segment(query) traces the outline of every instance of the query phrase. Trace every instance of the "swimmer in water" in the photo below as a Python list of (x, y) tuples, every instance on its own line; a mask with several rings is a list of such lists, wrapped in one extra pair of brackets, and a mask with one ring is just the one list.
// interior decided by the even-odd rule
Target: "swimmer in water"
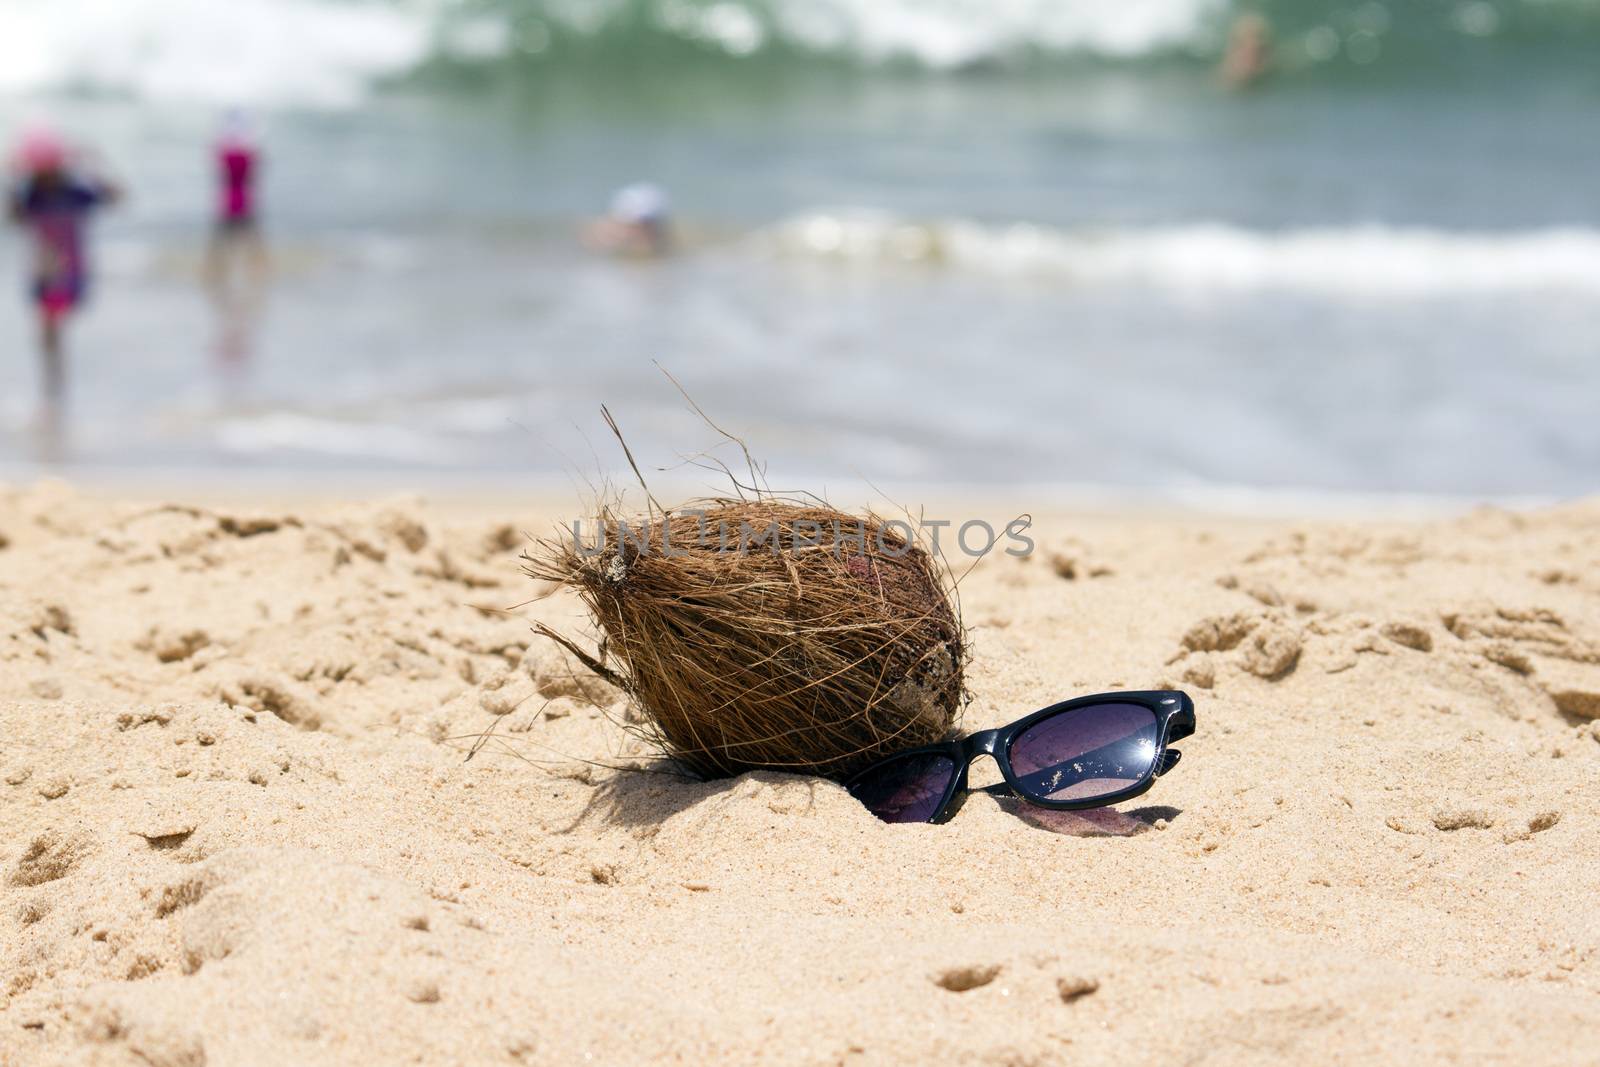
[(242, 257), (248, 261), (252, 291), (261, 289), (267, 270), (266, 248), (259, 228), (257, 185), (262, 164), (262, 156), (247, 115), (239, 110), (231, 110), (225, 115), (214, 150), (218, 187), (217, 212), (207, 256), (206, 275), (219, 300), (227, 302), (232, 292), (231, 278), (234, 263)]
[(1228, 88), (1239, 90), (1254, 87), (1270, 70), (1273, 63), (1270, 28), (1265, 18), (1255, 12), (1239, 15), (1230, 29), (1227, 51), (1219, 67), (1219, 76)]
[(66, 383), (63, 335), (65, 319), (86, 299), (90, 274), (85, 230), (93, 212), (118, 200), (121, 192), (110, 182), (74, 165), (67, 144), (54, 131), (41, 127), (26, 133), (15, 154), (15, 166), (19, 176), (9, 195), (8, 212), (11, 220), (29, 231), (33, 247), (31, 294), (38, 311), (43, 372), (43, 419), (54, 425), (65, 399)]
[(666, 193), (658, 186), (648, 183), (637, 183), (620, 189), (613, 197), (608, 216), (588, 225), (584, 234), (585, 242), (592, 248), (619, 255), (646, 258), (660, 257), (669, 254), (672, 245), (669, 218), (669, 202)]

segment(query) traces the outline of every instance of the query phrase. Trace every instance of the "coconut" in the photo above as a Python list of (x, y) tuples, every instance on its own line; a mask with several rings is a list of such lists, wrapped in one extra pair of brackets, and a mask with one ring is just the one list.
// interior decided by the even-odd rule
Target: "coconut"
[(940, 740), (951, 733), (962, 709), (965, 638), (942, 565), (913, 537), (908, 523), (845, 514), (825, 506), (765, 498), (758, 500), (711, 499), (674, 512), (653, 512), (622, 525), (609, 507), (599, 514), (595, 538), (564, 537), (540, 542), (525, 558), (528, 575), (573, 589), (591, 613), (602, 638), (596, 654), (542, 625), (537, 628), (631, 698), (641, 730), (663, 753), (708, 778), (763, 768), (843, 776), (888, 753)]

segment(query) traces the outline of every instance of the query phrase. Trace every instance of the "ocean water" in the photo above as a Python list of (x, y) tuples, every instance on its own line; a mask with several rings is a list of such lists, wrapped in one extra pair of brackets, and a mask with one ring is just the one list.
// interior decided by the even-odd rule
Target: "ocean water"
[[(19, 239), (0, 238), (0, 271), (19, 295), (0, 302), (0, 471), (193, 472), (204, 478), (283, 472), (531, 479), (619, 466), (598, 408), (609, 405), (647, 465), (674, 465), (716, 441), (660, 369), (769, 462), (776, 484), (824, 481), (1094, 485), (1153, 491), (1227, 486), (1477, 497), (1554, 497), (1596, 490), (1600, 475), (1600, 123), (1600, 6), (1586, 0), (1253, 4), (1273, 25), (1277, 70), (1253, 92), (1225, 91), (1212, 72), (1237, 5), (1217, 0), (716, 0), (512, 0), (440, 3), (337, 0), (0, 0), (0, 138), (43, 116), (67, 130), (125, 183), (130, 199), (97, 225), (95, 300), (71, 333), (74, 398), (64, 439), (44, 442), (28, 427), (36, 385)], [(275, 278), (258, 313), (219, 315), (198, 284), (211, 195), (207, 144), (223, 106), (251, 108), (268, 155), (264, 197)], [(671, 191), (681, 251), (662, 263), (617, 262), (586, 251), (576, 235), (618, 186), (644, 177)]]

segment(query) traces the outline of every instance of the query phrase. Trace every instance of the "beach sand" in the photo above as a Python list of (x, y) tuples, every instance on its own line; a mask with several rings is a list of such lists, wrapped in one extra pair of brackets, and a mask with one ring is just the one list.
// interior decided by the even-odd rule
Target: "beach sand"
[[(0, 1064), (569, 1063), (1242, 1063), (1286, 1060), (1600, 1063), (1600, 502), (1522, 514), (1491, 510), (1425, 523), (1039, 516), (1034, 558), (986, 560), (960, 587), (973, 652), (966, 728), (999, 725), (1062, 697), (1120, 688), (1183, 687), (1196, 698), (1198, 727), (1178, 768), (1120, 811), (1058, 818), (979, 794), (946, 826), (884, 826), (833, 783), (769, 772), (702, 784), (592, 764), (642, 764), (620, 701), (529, 631), (533, 617), (572, 633), (585, 623), (569, 593), (509, 610), (539, 592), (518, 570), (525, 531), (548, 533), (577, 503), (273, 502), (208, 507), (113, 501), (48, 483), (0, 494)], [(465, 758), (491, 722), (495, 739)]]

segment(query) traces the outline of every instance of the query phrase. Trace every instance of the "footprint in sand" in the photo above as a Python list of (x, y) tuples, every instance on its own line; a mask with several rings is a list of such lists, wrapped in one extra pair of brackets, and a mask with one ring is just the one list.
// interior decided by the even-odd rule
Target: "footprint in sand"
[(13, 887), (31, 887), (62, 879), (72, 872), (93, 849), (94, 840), (85, 834), (48, 830), (38, 834), (32, 839), (13, 869), (8, 881)]
[[(1235, 652), (1239, 664), (1245, 671), (1267, 680), (1276, 680), (1289, 674), (1298, 663), (1302, 649), (1302, 639), (1298, 628), (1288, 623), (1276, 611), (1258, 614), (1242, 613), (1202, 618), (1186, 631), (1180, 641), (1180, 650), (1167, 662), (1184, 663), (1197, 654)], [(1195, 685), (1207, 678), (1214, 684), (1216, 671), (1215, 658), (1209, 656), (1195, 664)]]

